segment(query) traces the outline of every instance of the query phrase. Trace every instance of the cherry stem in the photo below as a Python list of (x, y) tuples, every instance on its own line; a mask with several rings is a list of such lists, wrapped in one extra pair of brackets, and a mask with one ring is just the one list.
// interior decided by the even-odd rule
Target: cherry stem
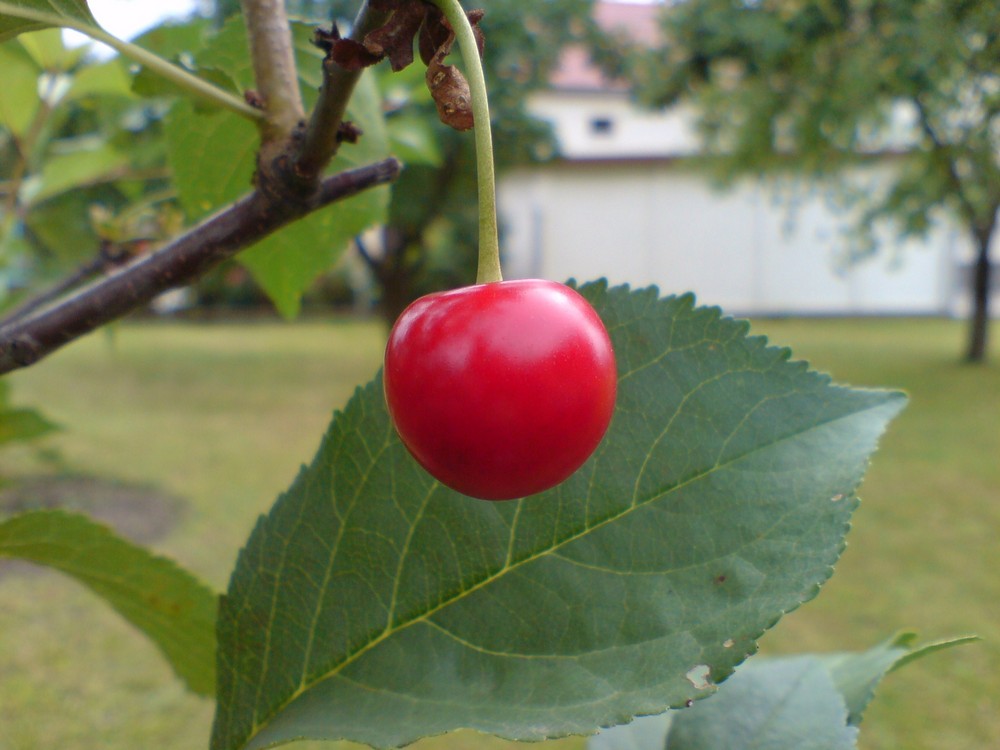
[(459, 0), (430, 0), (445, 16), (454, 31), (461, 54), (471, 95), (477, 164), (477, 176), (479, 211), (479, 246), (477, 284), (502, 281), (499, 252), (494, 160), (486, 82), (474, 32)]

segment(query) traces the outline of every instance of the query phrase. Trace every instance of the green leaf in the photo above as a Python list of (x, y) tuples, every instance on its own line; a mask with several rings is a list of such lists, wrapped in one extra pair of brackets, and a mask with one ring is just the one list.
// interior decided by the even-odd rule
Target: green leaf
[[(302, 294), (318, 275), (332, 267), (353, 238), (369, 227), (383, 221), (388, 207), (390, 194), (388, 186), (365, 191), (345, 201), (340, 201), (265, 239), (239, 256), (240, 262), (248, 268), (270, 297), (281, 314), (288, 319), (298, 314)], [(364, 75), (356, 86), (348, 110), (348, 117), (364, 132), (358, 144), (344, 145), (331, 165), (330, 171), (339, 171), (377, 161), (388, 154), (388, 138), (381, 112), (381, 101), (371, 76)]]
[(629, 723), (608, 728), (589, 738), (586, 744), (587, 750), (665, 750), (668, 733), (677, 711), (671, 710), (658, 715), (638, 717)]
[(214, 671), (216, 595), (189, 573), (170, 561), (118, 537), (105, 527), (81, 515), (45, 510), (19, 514), (0, 523), (0, 557), (24, 559), (62, 571), (90, 588), (151, 639), (161, 650), (179, 677), (196, 693), (210, 695), (214, 687)]
[(718, 694), (683, 711), (675, 712), (666, 744), (666, 750), (835, 750), (850, 750), (856, 747), (857, 729), (847, 725), (847, 708), (830, 675), (819, 659), (809, 656), (750, 663), (738, 670), (722, 687)]
[(0, 42), (22, 33), (59, 25), (64, 20), (98, 26), (89, 9), (86, 0), (4, 0), (0, 5)]
[[(672, 710), (660, 715), (640, 718), (631, 723), (604, 730), (587, 741), (588, 750), (681, 750), (685, 748), (732, 748), (753, 747), (795, 750), (800, 747), (798, 737), (792, 733), (783, 743), (741, 745), (747, 736), (762, 737), (766, 732), (781, 733), (792, 727), (748, 726), (769, 702), (780, 703), (781, 694), (785, 689), (774, 676), (807, 669), (807, 660), (819, 662), (826, 670), (840, 696), (840, 701), (830, 694), (825, 681), (817, 680), (818, 689), (811, 698), (818, 702), (824, 695), (828, 705), (819, 711), (802, 707), (779, 705), (781, 713), (791, 710), (793, 723), (800, 724), (834, 711), (845, 725), (857, 726), (882, 677), (909, 662), (936, 651), (978, 640), (973, 637), (953, 638), (914, 648), (915, 633), (904, 632), (865, 652), (815, 655), (769, 659), (758, 658), (740, 668), (735, 676), (722, 685), (718, 696), (707, 701), (713, 708), (706, 711), (701, 703), (695, 711)], [(667, 738), (676, 719), (678, 735), (668, 746)], [(808, 690), (810, 685), (800, 685), (797, 689)], [(782, 715), (776, 715), (777, 721), (786, 721)], [(847, 714), (839, 712), (842, 705)], [(802, 716), (793, 715), (801, 710)]]
[[(25, 31), (55, 27), (61, 27), (73, 29), (109, 46), (124, 56), (155, 71), (161, 76), (184, 89), (192, 95), (253, 121), (258, 121), (263, 114), (249, 105), (241, 98), (223, 90), (137, 45), (123, 41), (103, 30), (91, 16), (85, 2), (74, 2), (70, 0), (47, 0), (48, 11), (40, 9), (43, 3), (32, 0), (12, 0), (8, 2), (0, 0), (0, 42)], [(71, 50), (64, 53), (63, 59), (68, 66), (72, 61), (81, 59), (85, 51)]]
[(207, 67), (225, 71), (241, 90), (252, 89), (255, 83), (252, 61), (249, 56), (249, 50), (245, 27), (241, 15), (236, 15), (227, 20), (196, 58), (199, 67)]
[(400, 115), (387, 119), (387, 124), (390, 142), (390, 148), (393, 154), (406, 164), (422, 164), (435, 167), (442, 163), (442, 155), (439, 143), (439, 137), (433, 124), (428, 118), (412, 115)]
[(11, 408), (9, 404), (9, 385), (4, 381), (0, 381), (0, 445), (10, 442), (31, 440), (45, 435), (59, 429), (58, 425), (49, 420), (36, 410), (23, 408)]
[(180, 21), (172, 21), (158, 25), (152, 28), (135, 38), (134, 43), (166, 59), (173, 59), (186, 54), (192, 58), (204, 45), (211, 30), (212, 23), (208, 18), (195, 17)]
[(165, 121), (168, 160), (172, 169), (181, 204), (190, 219), (195, 221), (250, 191), (256, 151), (259, 145), (259, 136), (253, 124), (228, 112), (198, 112), (190, 101), (180, 100), (173, 106)]
[(239, 256), (240, 262), (248, 268), (284, 317), (293, 318), (299, 313), (302, 294), (321, 273), (331, 268), (341, 256), (353, 238), (377, 222), (384, 214), (388, 201), (388, 188), (377, 188), (362, 193), (348, 200), (338, 202), (299, 221), (278, 233), (261, 241)]
[(38, 80), (41, 70), (28, 54), (15, 42), (0, 45), (0, 68), (3, 84), (0, 99), (0, 125), (6, 128), (17, 137), (23, 137), (34, 120), (39, 105), (38, 88)]
[[(196, 53), (203, 48), (210, 31), (210, 20), (202, 18), (193, 18), (180, 23), (173, 22), (157, 26), (142, 34), (134, 40), (136, 44), (163, 58), (188, 69)], [(146, 66), (139, 66), (132, 79), (133, 90), (137, 95), (148, 98), (164, 96), (188, 96), (190, 91), (168, 80)], [(204, 99), (197, 103), (204, 105)]]
[(11, 442), (35, 439), (58, 429), (58, 427), (34, 409), (8, 409), (0, 408), (0, 445)]
[(129, 155), (120, 152), (114, 147), (98, 138), (83, 138), (82, 148), (75, 148), (64, 153), (56, 153), (49, 156), (44, 162), (41, 174), (32, 179), (29, 186), (24, 189), (24, 199), (26, 203), (39, 204), (61, 193), (115, 178), (131, 163)]
[[(89, 209), (92, 204), (100, 201), (101, 196), (90, 190), (72, 190), (54, 196), (43, 203), (31, 206), (24, 219), (25, 226), (30, 230), (36, 243), (44, 247), (50, 261), (57, 267), (68, 268), (71, 263), (77, 265), (86, 259), (92, 258), (99, 252), (101, 239), (97, 235), (89, 215)], [(38, 252), (29, 247), (26, 252)]]
[(904, 632), (896, 635), (868, 651), (857, 653), (843, 653), (824, 655), (820, 658), (829, 671), (838, 689), (843, 695), (849, 710), (849, 723), (853, 725), (860, 724), (864, 711), (874, 696), (875, 690), (884, 676), (912, 661), (938, 651), (979, 640), (971, 636), (949, 639), (915, 647), (916, 633)]
[(636, 291), (595, 283), (580, 289), (606, 322), (615, 348), (620, 376), (616, 413), (606, 438), (592, 458), (566, 482), (541, 495), (501, 504), (472, 500), (441, 487), (414, 462), (395, 436), (386, 411), (379, 377), (359, 391), (332, 423), (316, 457), (256, 527), (239, 560), (220, 610), (218, 707), (212, 743), (216, 750), (271, 747), (297, 738), (348, 739), (388, 748), (463, 726), (524, 741), (588, 732), (710, 694), (782, 615), (815, 595), (841, 551), (863, 471), (884, 427), (906, 402), (900, 393), (844, 389), (747, 333), (749, 326), (694, 305), (692, 296), (659, 299), (656, 289)]
[(50, 28), (39, 31), (21, 35), (17, 41), (43, 70), (52, 73), (66, 73), (79, 63), (87, 53), (87, 48), (83, 46), (69, 49), (64, 45), (61, 28)]
[(78, 100), (90, 97), (117, 97), (134, 100), (135, 96), (132, 90), (132, 81), (120, 57), (116, 57), (106, 62), (86, 65), (74, 73), (70, 88), (66, 95), (66, 100)]

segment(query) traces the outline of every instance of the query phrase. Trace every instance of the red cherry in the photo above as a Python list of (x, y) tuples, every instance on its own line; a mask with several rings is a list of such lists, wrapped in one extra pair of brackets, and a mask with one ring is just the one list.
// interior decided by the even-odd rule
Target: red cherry
[(415, 301), (402, 314), (391, 331), (385, 355), (384, 386), (389, 413), (404, 444), (419, 463), (440, 482), (464, 494), (488, 500), (512, 499), (540, 492), (565, 480), (592, 454), (609, 426), (616, 394), (616, 365), (608, 333), (594, 310), (574, 289), (545, 280), (519, 280), (483, 284), (429, 295)]

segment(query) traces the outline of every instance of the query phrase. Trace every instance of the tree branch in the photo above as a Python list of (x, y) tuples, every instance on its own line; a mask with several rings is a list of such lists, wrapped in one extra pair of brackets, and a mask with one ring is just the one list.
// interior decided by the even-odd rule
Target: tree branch
[(212, 216), (157, 251), (130, 264), (118, 272), (82, 289), (76, 294), (30, 316), (18, 319), (0, 329), (0, 374), (31, 365), (58, 348), (146, 304), (163, 292), (190, 282), (214, 266), (286, 225), (326, 205), (395, 179), (402, 166), (397, 160), (391, 158), (326, 178), (309, 200), (298, 202), (277, 199), (262, 191), (256, 191)]
[(253, 63), (257, 92), (262, 99), (265, 116), (262, 139), (265, 144), (286, 139), (304, 118), (304, 114), (292, 41), (284, 0), (241, 0), (244, 18), (247, 27), (251, 58)]
[(963, 181), (959, 175), (952, 155), (953, 147), (943, 141), (938, 135), (931, 121), (931, 115), (926, 105), (919, 96), (913, 96), (913, 101), (917, 110), (921, 129), (931, 144), (937, 155), (944, 160), (949, 183), (959, 203), (961, 211), (973, 232), (980, 226), (980, 219), (975, 205), (968, 195)]
[[(338, 150), (340, 142), (338, 138), (339, 129), (355, 86), (361, 75), (361, 71), (348, 71), (336, 64), (329, 55), (323, 62), (324, 75), (321, 90), (301, 145), (295, 158), (294, 169), (295, 177), (307, 183), (316, 179)], [(385, 24), (391, 13), (372, 10), (370, 2), (366, 0), (358, 13), (349, 38), (361, 42), (367, 34)]]
[(27, 299), (6, 313), (0, 322), (0, 329), (17, 321), (25, 318), (34, 312), (56, 301), (77, 287), (103, 271), (117, 264), (121, 264), (124, 260), (115, 258), (109, 255), (103, 247), (98, 256), (86, 262), (80, 266), (72, 273), (36, 295)]

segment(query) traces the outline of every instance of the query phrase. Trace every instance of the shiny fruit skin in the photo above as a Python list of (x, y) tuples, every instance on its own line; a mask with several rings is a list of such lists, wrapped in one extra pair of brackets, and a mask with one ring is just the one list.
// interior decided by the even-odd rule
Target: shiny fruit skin
[(391, 331), (385, 354), (384, 387), (389, 412), (403, 443), (420, 464), (441, 483), (466, 495), (489, 500), (505, 500), (538, 493), (565, 480), (593, 453), (610, 423), (616, 395), (616, 367), (612, 346), (605, 327), (592, 307), (573, 288), (545, 280), (517, 280), (488, 283), (429, 295), (415, 301), (403, 312)]

